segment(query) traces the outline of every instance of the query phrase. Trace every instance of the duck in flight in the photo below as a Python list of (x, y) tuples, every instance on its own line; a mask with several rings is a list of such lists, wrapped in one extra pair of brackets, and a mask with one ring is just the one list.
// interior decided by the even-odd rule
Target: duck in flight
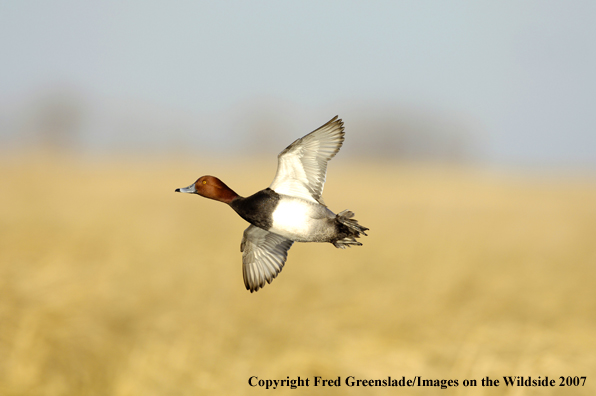
[(251, 224), (244, 232), (241, 246), (244, 284), (251, 293), (257, 291), (275, 278), (282, 269), (286, 261), (288, 251), (294, 242), (330, 242), (337, 248), (344, 248), (354, 245), (361, 246), (357, 239), (369, 229), (362, 226), (353, 218), (355, 214), (347, 209), (335, 215), (323, 202), (322, 194), (326, 176), (327, 163), (339, 152), (344, 140), (344, 129), (342, 120), (336, 116), (318, 129), (293, 142), (279, 154), (277, 172), (273, 181), (269, 187), (248, 197), (241, 197), (215, 176), (202, 176), (196, 182), (185, 188), (175, 189), (176, 192), (196, 194), (228, 204), (233, 209), (244, 219)]

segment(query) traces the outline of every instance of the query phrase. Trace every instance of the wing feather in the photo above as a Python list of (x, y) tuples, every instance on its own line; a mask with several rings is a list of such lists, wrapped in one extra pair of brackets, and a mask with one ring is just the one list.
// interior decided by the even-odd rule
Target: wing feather
[(333, 119), (314, 131), (295, 141), (279, 154), (277, 172), (270, 188), (280, 194), (288, 195), (305, 199), (314, 202), (323, 204), (322, 195), (324, 184), (326, 180), (327, 163), (337, 154), (344, 141), (344, 129), (342, 120), (335, 116)]
[(252, 292), (257, 291), (265, 286), (265, 282), (270, 283), (281, 271), (287, 258), (287, 253), (294, 242), (273, 233), (264, 230), (251, 224), (244, 232), (243, 239), (241, 245), (243, 268), (243, 275), (245, 287)]

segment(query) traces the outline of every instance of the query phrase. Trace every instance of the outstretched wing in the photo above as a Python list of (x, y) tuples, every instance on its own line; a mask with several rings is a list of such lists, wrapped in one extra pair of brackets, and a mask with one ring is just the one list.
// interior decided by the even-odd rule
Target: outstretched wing
[(324, 185), (326, 178), (327, 162), (333, 158), (342, 146), (344, 139), (344, 129), (342, 120), (335, 116), (333, 119), (314, 131), (295, 141), (279, 154), (277, 172), (270, 188), (278, 193), (301, 198), (310, 201), (323, 204), (322, 195)]
[(244, 232), (241, 247), (243, 266), (243, 276), (246, 289), (252, 292), (257, 291), (265, 286), (265, 282), (270, 283), (282, 269), (287, 258), (287, 253), (294, 242), (273, 233), (264, 230), (251, 224)]

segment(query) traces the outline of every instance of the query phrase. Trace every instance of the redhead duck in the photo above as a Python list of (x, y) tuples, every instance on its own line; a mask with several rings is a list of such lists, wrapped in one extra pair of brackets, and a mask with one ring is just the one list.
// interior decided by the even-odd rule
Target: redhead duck
[(228, 204), (233, 209), (244, 219), (251, 224), (244, 232), (241, 244), (244, 284), (251, 293), (257, 291), (275, 278), (282, 269), (287, 258), (287, 253), (294, 242), (330, 242), (338, 249), (353, 245), (361, 246), (361, 242), (355, 241), (369, 229), (362, 226), (353, 218), (354, 213), (345, 209), (337, 215), (327, 208), (322, 199), (322, 194), (326, 176), (327, 162), (336, 155), (344, 141), (344, 129), (342, 120), (336, 116), (318, 129), (295, 141), (279, 154), (277, 172), (273, 181), (269, 187), (248, 197), (241, 197), (215, 176), (203, 176), (188, 187), (176, 189), (176, 192), (196, 194)]

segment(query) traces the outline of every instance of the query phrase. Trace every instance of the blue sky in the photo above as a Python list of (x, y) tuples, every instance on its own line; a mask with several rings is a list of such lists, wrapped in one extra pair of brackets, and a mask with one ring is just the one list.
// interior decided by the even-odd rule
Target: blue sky
[[(483, 156), (496, 163), (596, 167), (596, 1), (498, 1), (486, 2), (442, 1), (389, 1), (385, 2), (307, 1), (149, 2), (5, 1), (0, 3), (0, 106), (8, 109), (49, 87), (62, 86), (85, 93), (97, 107), (107, 103), (149, 103), (151, 108), (163, 108), (216, 125), (218, 120), (256, 101), (284, 104), (301, 109), (287, 120), (307, 132), (337, 113), (348, 120), (353, 107), (415, 108), (462, 118), (485, 144)], [(88, 133), (100, 142), (102, 133), (90, 127)], [(130, 140), (144, 140), (142, 132), (131, 132)], [(3, 110), (3, 119), (11, 119), (11, 110)], [(222, 123), (223, 130), (239, 126)]]

